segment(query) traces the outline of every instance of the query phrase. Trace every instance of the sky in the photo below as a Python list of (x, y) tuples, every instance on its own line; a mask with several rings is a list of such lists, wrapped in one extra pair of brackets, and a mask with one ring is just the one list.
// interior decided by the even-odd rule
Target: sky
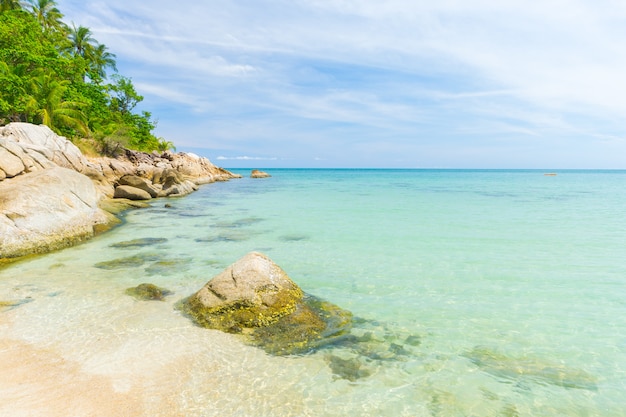
[(144, 99), (139, 109), (150, 111), (158, 122), (155, 134), (175, 143), (178, 151), (195, 152), (222, 167), (294, 167), (449, 168), (626, 169), (626, 1), (620, 0), (189, 0), (57, 0), (65, 22), (89, 27), (97, 40), (116, 54), (119, 73), (130, 78)]

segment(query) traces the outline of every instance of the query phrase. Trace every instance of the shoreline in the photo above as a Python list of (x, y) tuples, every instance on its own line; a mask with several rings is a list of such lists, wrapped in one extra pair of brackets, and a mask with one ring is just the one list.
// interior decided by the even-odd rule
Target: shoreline
[(48, 252), (75, 245), (110, 229), (120, 223), (117, 215), (126, 210), (137, 207), (154, 198), (184, 196), (197, 190), (199, 186), (214, 182), (226, 181), (242, 177), (212, 164), (208, 159), (193, 154), (164, 152), (159, 154), (125, 150), (117, 157), (85, 157), (73, 143), (57, 135), (46, 126), (23, 123), (12, 123), (0, 129), (0, 194), (4, 196), (0, 201), (0, 266), (8, 259)]

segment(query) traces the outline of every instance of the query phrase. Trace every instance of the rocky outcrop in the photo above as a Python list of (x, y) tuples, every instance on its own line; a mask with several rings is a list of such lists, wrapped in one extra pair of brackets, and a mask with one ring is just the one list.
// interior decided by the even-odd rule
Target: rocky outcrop
[(173, 153), (168, 151), (161, 153), (148, 153), (129, 150), (125, 150), (116, 158), (102, 157), (86, 158), (77, 147), (65, 138), (57, 135), (45, 125), (35, 125), (27, 123), (12, 123), (4, 127), (0, 127), (0, 180), (15, 177), (22, 174), (58, 166), (68, 168), (88, 176), (92, 179), (100, 192), (107, 197), (113, 197), (117, 186), (131, 186), (148, 192), (152, 198), (170, 196), (182, 196), (197, 190), (199, 185), (219, 181), (223, 181), (240, 177), (211, 163), (208, 159), (189, 153)]
[[(35, 125), (27, 123), (12, 123), (0, 129), (0, 147), (12, 154), (14, 158), (20, 159), (24, 167), (22, 171), (11, 176), (18, 175), (22, 173), (45, 169), (55, 166), (65, 167), (82, 173), (90, 164), (76, 146), (65, 138), (57, 135), (48, 127), (44, 125)], [(1, 155), (0, 160), (4, 160)]]
[(214, 165), (207, 159), (192, 154), (164, 152), (151, 154), (126, 150), (117, 158), (86, 158), (73, 143), (57, 135), (46, 126), (23, 123), (12, 123), (0, 128), (0, 224), (0, 259), (19, 256), (31, 253), (41, 253), (71, 244), (91, 236), (96, 232), (105, 230), (118, 221), (97, 206), (114, 213), (129, 207), (139, 207), (130, 200), (147, 200), (158, 197), (186, 195), (198, 189), (201, 184), (240, 177)]
[(141, 189), (130, 186), (124, 185), (116, 187), (114, 194), (114, 198), (123, 198), (131, 200), (150, 200), (152, 197), (148, 192)]
[(201, 326), (244, 335), (250, 343), (261, 347), (272, 354), (293, 354), (313, 349), (349, 333), (352, 317), (350, 313), (332, 304), (305, 294), (288, 276), (281, 268), (264, 255), (256, 252), (251, 252), (216, 276), (197, 292), (180, 303), (179, 308)]
[[(160, 154), (156, 153), (149, 153), (127, 150), (117, 158), (98, 157), (89, 159), (91, 164), (106, 180), (102, 188), (104, 193), (110, 196), (115, 196), (115, 188), (122, 186), (130, 186), (141, 189), (149, 193), (152, 198), (161, 197), (183, 196), (197, 190), (199, 185), (241, 177), (212, 164), (209, 160), (190, 153), (180, 153), (174, 154), (168, 151)], [(142, 178), (141, 184), (136, 178)], [(133, 177), (130, 183), (129, 177)]]
[(92, 181), (87, 177), (75, 171), (60, 167), (54, 167), (21, 175), (11, 180), (0, 181), (0, 258), (11, 258), (36, 253), (42, 253), (68, 246), (91, 237), (101, 228), (118, 221), (114, 216), (98, 207), (100, 197)]
[(141, 177), (133, 175), (125, 175), (118, 180), (119, 186), (127, 186), (139, 189), (149, 194), (150, 198), (154, 198), (158, 196), (159, 190), (152, 185), (151, 181)]
[(251, 171), (251, 173), (250, 177), (253, 178), (266, 178), (271, 177), (271, 175), (263, 171), (257, 170), (259, 169), (255, 169)]

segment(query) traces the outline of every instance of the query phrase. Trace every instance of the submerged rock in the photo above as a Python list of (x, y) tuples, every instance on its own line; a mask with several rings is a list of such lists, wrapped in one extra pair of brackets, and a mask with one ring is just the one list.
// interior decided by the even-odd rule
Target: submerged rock
[(545, 361), (536, 358), (524, 357), (511, 357), (483, 347), (477, 347), (463, 355), (485, 372), (498, 377), (514, 380), (522, 378), (537, 381), (541, 383), (570, 388), (597, 391), (597, 378), (582, 370), (568, 367), (562, 364)]
[(108, 270), (137, 267), (142, 266), (146, 261), (145, 257), (139, 256), (130, 256), (132, 257), (127, 257), (115, 259), (110, 261), (105, 261), (97, 263), (94, 265), (96, 268)]
[(153, 263), (144, 270), (149, 275), (172, 275), (188, 269), (191, 259), (187, 258), (178, 258), (174, 259), (161, 259)]
[(128, 288), (125, 293), (139, 300), (157, 300), (162, 301), (166, 295), (172, 295), (172, 292), (166, 289), (162, 288), (150, 283), (143, 283), (136, 287)]
[(121, 242), (109, 245), (110, 247), (117, 248), (128, 248), (143, 247), (157, 244), (166, 242), (168, 240), (165, 238), (140, 238)]
[(330, 355), (326, 355), (325, 359), (334, 375), (339, 378), (354, 382), (362, 378), (370, 376), (373, 372), (372, 368), (365, 363), (365, 361), (357, 357), (348, 358), (346, 359), (336, 355), (328, 354)]
[(16, 300), (12, 300), (6, 301), (0, 300), (0, 311), (10, 310), (33, 301), (32, 297), (27, 297), (22, 299)]
[(251, 252), (213, 278), (200, 290), (180, 303), (179, 308), (201, 326), (231, 333), (242, 333), (250, 343), (263, 348), (270, 353), (279, 355), (301, 353), (314, 349), (332, 341), (348, 332), (351, 324), (352, 314), (332, 304), (307, 295), (295, 284), (281, 268), (261, 253)]

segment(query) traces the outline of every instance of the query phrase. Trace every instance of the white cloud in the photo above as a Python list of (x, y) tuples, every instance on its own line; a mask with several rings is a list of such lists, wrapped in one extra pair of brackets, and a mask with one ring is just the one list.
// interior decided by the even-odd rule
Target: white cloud
[[(626, 84), (625, 79), (626, 7), (623, 2), (607, 0), (548, 0), (537, 2), (514, 0), (441, 0), (437, 1), (375, 0), (260, 0), (254, 3), (214, 0), (210, 2), (184, 1), (175, 4), (161, 0), (143, 2), (59, 0), (59, 8), (77, 23), (91, 27), (97, 38), (117, 54), (124, 74), (132, 78), (149, 105), (166, 106), (166, 101), (190, 109), (196, 118), (180, 119), (182, 111), (173, 116), (156, 114), (163, 129), (176, 132), (182, 142), (199, 146), (224, 142), (222, 149), (242, 154), (256, 148), (261, 137), (265, 152), (277, 154), (287, 147), (296, 153), (325, 151), (358, 159), (349, 147), (357, 140), (384, 143), (404, 154), (402, 143), (418, 140), (444, 144), (452, 138), (463, 138), (499, 158), (494, 149), (478, 144), (484, 135), (503, 137), (500, 154), (506, 154), (507, 137), (513, 144), (522, 138), (541, 137), (559, 144), (576, 137), (575, 143), (626, 137)], [(618, 139), (610, 142), (624, 147)]]

